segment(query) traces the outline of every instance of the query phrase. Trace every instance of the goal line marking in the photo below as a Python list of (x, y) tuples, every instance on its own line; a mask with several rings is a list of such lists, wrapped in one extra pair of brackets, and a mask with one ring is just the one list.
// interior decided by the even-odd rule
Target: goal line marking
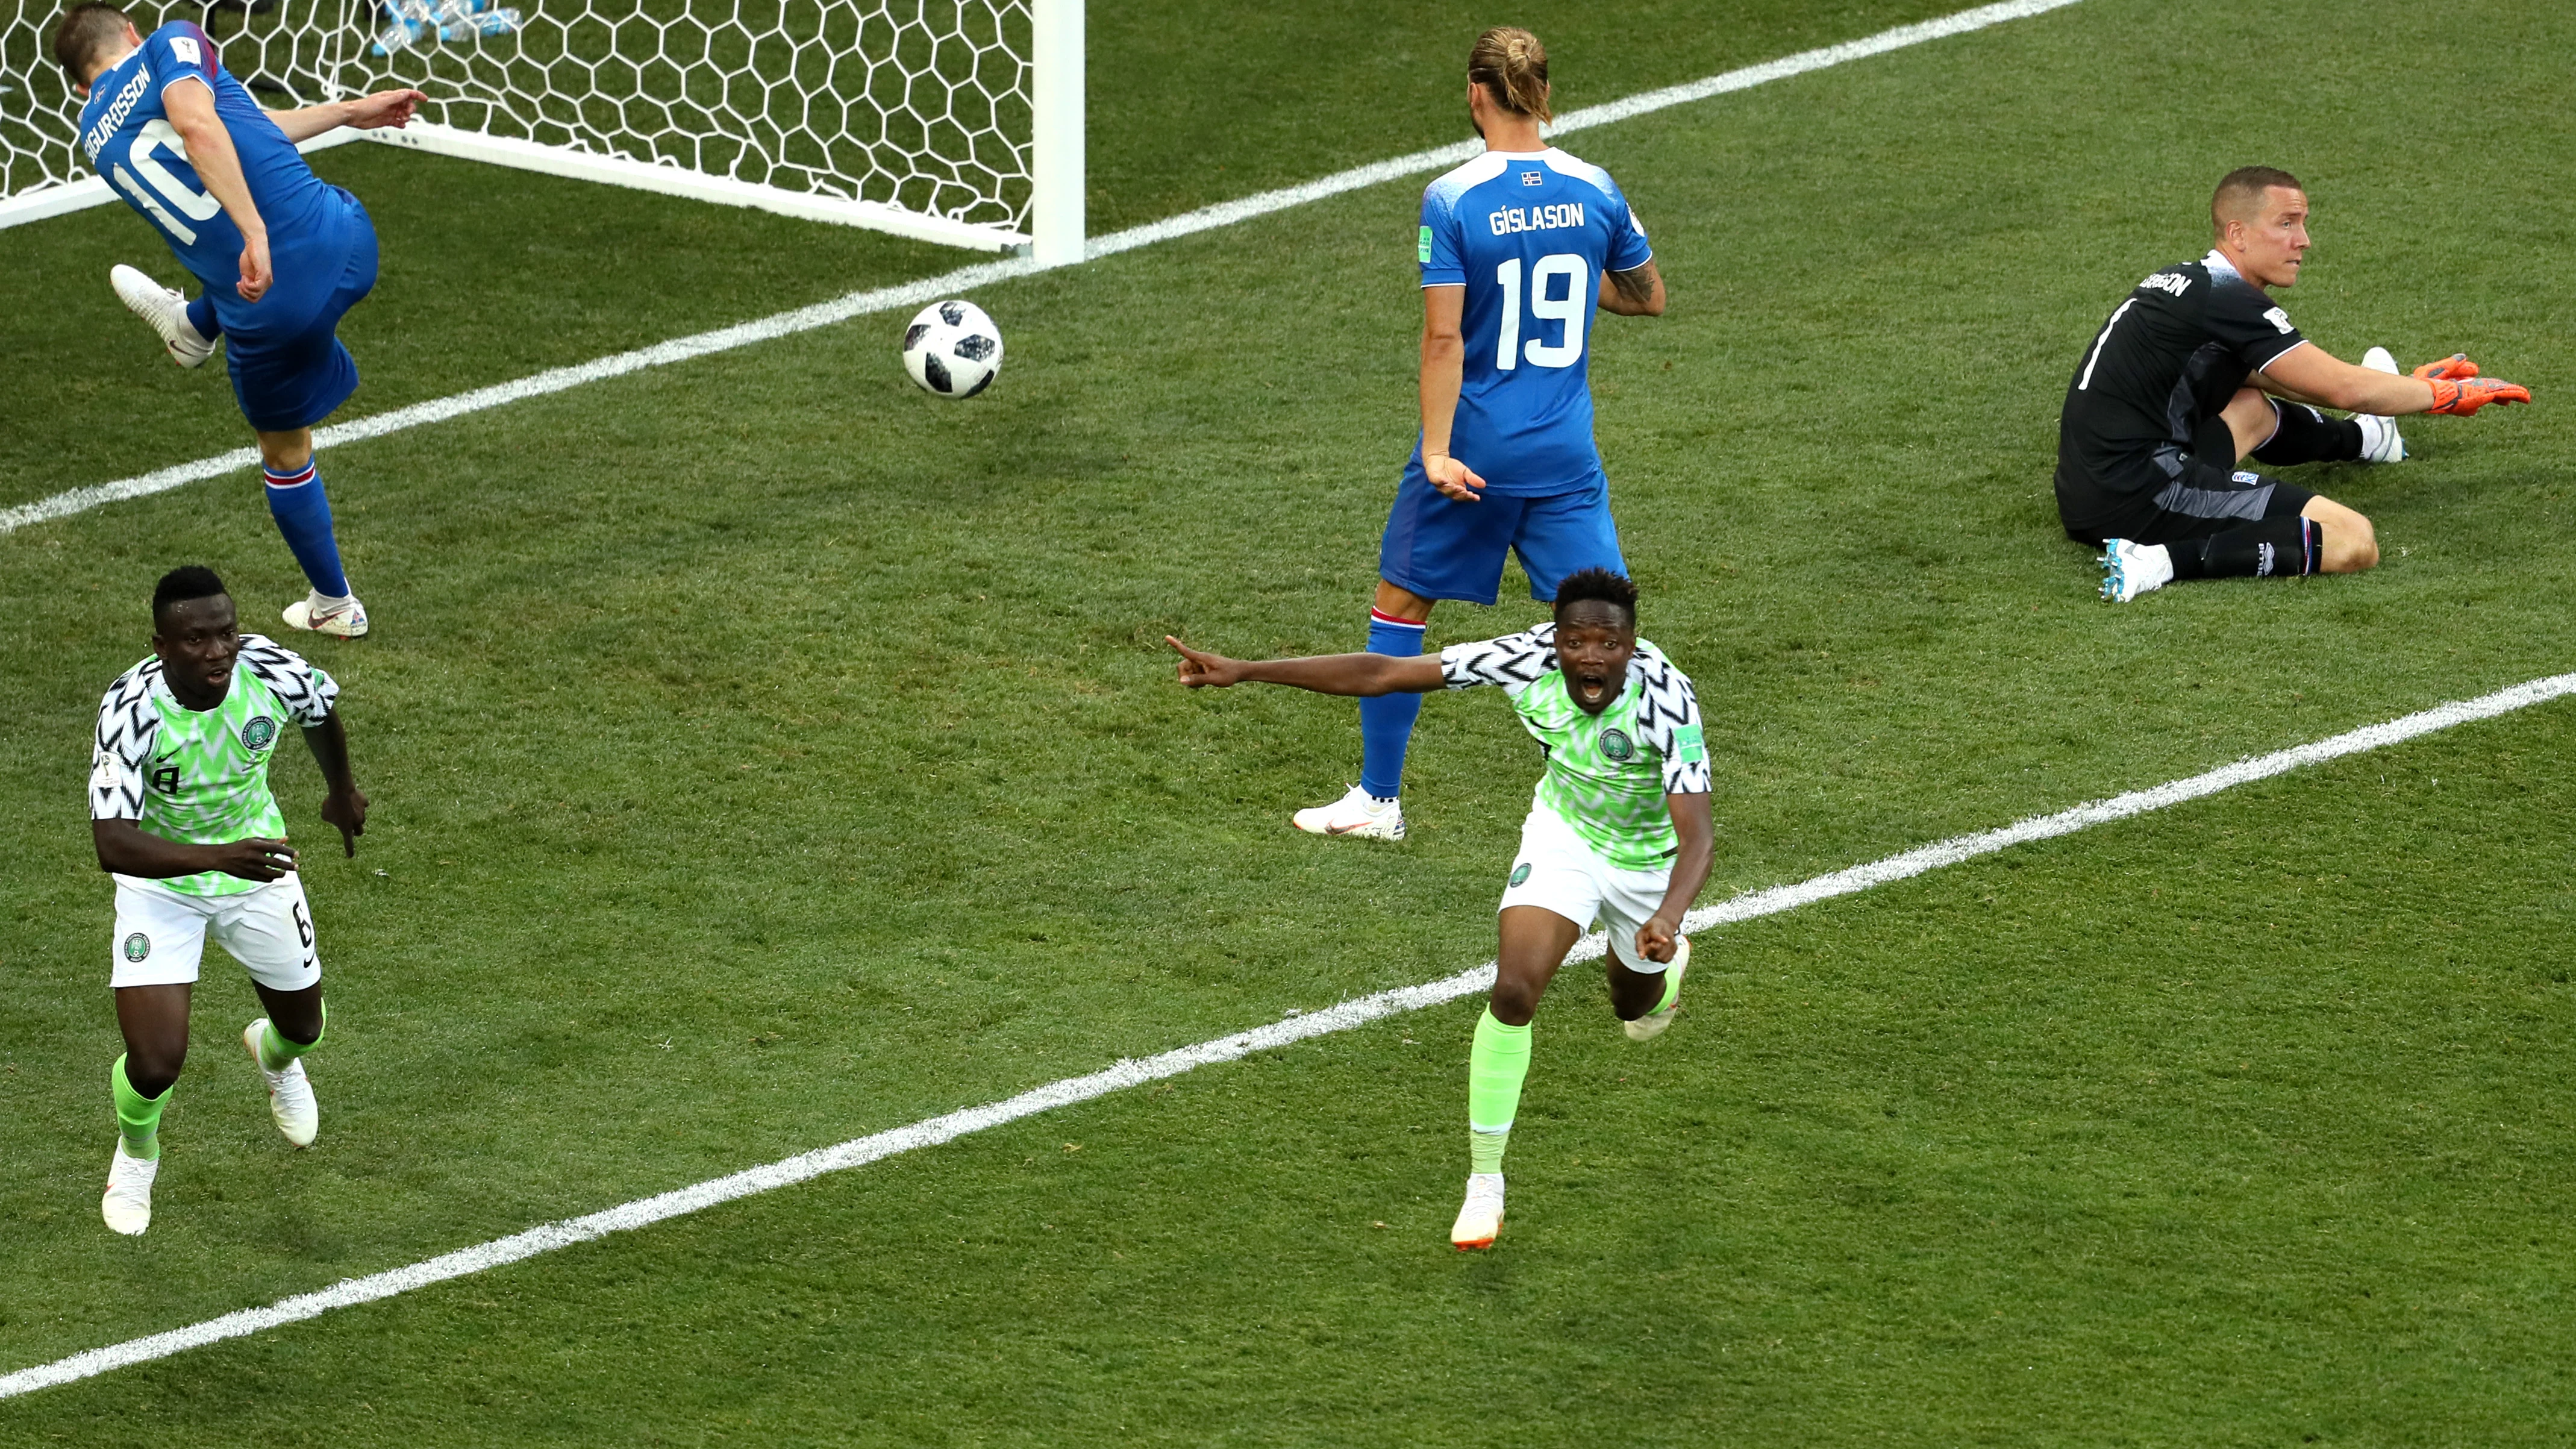
[[(822, 303), (320, 428), (313, 438), (317, 449), (339, 446), (443, 421), (647, 369), (831, 326), (857, 317), (911, 308), (1046, 269), (1031, 259), (1019, 258), (970, 266), (910, 283), (856, 292)], [(2008, 0), (1568, 113), (1549, 132), (1561, 135), (2063, 8), (2080, 0)], [(1089, 240), (1084, 259), (1096, 259), (1246, 220), (1463, 161), (1482, 148), (1473, 140), (1382, 161)], [(116, 502), (147, 496), (251, 467), (259, 461), (255, 448), (245, 448), (0, 509), (0, 535)]]
[[(1056, 1081), (1003, 1100), (917, 1122), (392, 1269), (249, 1309), (0, 1375), (0, 1400), (291, 1324), (803, 1182), (1169, 1077), (1450, 1001), (1490, 987), (1496, 963), (1489, 962), (1445, 978), (1372, 995), (1144, 1059), (1123, 1059), (1102, 1071)], [(2160, 810), (2274, 776), (2576, 694), (2576, 672), (2548, 677), (2220, 767), (2212, 771), (1979, 833), (1954, 837), (1859, 866), (1740, 896), (1687, 914), (1686, 931), (1778, 914), (2030, 843)], [(1579, 941), (1568, 961), (1596, 960), (1608, 947), (1597, 931)]]

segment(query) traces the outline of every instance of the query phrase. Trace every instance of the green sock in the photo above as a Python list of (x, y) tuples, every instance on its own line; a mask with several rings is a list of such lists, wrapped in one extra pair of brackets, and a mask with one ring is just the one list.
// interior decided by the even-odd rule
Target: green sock
[(146, 1097), (132, 1086), (126, 1071), (126, 1055), (120, 1054), (112, 1067), (111, 1084), (124, 1151), (127, 1156), (146, 1160), (158, 1158), (157, 1128), (171, 1094), (168, 1088), (159, 1098)]
[(1657, 1005), (1649, 1015), (1666, 1010), (1672, 1007), (1677, 998), (1681, 983), (1680, 974), (1668, 967), (1662, 974), (1665, 980), (1664, 992)]
[(260, 1043), (259, 1060), (263, 1069), (271, 1072), (280, 1071), (290, 1062), (318, 1046), (327, 1033), (328, 1007), (326, 1001), (322, 1003), (322, 1029), (312, 1042), (296, 1043), (282, 1036), (271, 1021), (265, 1026)]
[(1516, 1117), (1519, 1097), (1529, 1067), (1531, 1027), (1527, 1024), (1513, 1026), (1502, 1023), (1488, 1009), (1475, 1029), (1469, 1067), (1469, 1096), (1471, 1171), (1478, 1173), (1499, 1173), (1511, 1126)]

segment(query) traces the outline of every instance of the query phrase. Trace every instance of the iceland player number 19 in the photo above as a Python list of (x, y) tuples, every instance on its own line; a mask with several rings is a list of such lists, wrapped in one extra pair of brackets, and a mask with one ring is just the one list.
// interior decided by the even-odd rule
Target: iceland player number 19
[[(1575, 254), (1554, 254), (1541, 258), (1530, 268), (1528, 309), (1530, 316), (1540, 322), (1557, 321), (1563, 325), (1557, 342), (1551, 344), (1533, 336), (1524, 347), (1521, 341), (1523, 292), (1522, 261), (1516, 257), (1499, 263), (1495, 277), (1503, 293), (1495, 366), (1500, 370), (1515, 370), (1523, 356), (1534, 366), (1564, 369), (1580, 359), (1584, 345), (1583, 317), (1592, 299), (1587, 285), (1589, 276), (1587, 259)], [(1550, 297), (1551, 283), (1559, 276), (1569, 279), (1564, 297)]]

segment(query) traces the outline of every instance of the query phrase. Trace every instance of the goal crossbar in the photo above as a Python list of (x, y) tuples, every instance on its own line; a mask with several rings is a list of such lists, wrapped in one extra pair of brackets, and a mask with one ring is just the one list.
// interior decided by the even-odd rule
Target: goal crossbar
[(990, 252), (1007, 252), (1029, 243), (1031, 237), (1003, 225), (970, 223), (877, 202), (785, 189), (623, 157), (570, 149), (432, 123), (416, 122), (405, 128), (350, 133), (354, 139), (573, 179), (622, 186), (701, 201), (759, 209), (808, 220), (861, 226), (919, 240)]
[[(489, 66), (468, 49), (424, 58), (419, 77), (290, 61), (293, 90), (343, 96), (384, 84), (422, 84), (431, 92), (431, 114), (400, 130), (335, 131), (301, 144), (307, 152), (356, 140), (834, 224), (861, 226), (911, 239), (990, 253), (1017, 252), (1054, 266), (1083, 259), (1085, 160), (1084, 0), (979, 0), (991, 24), (1012, 21), (1011, 34), (988, 30), (988, 44), (969, 63), (984, 68), (949, 88), (978, 91), (988, 126), (1018, 114), (1008, 133), (957, 131), (955, 118), (942, 111), (883, 115), (912, 126), (912, 161), (896, 156), (893, 181), (860, 141), (840, 132), (843, 160), (820, 154), (809, 121), (774, 136), (764, 171), (791, 184), (726, 173), (764, 167), (714, 164), (685, 137), (597, 130), (597, 108), (565, 120), (561, 110), (512, 111)], [(42, 104), (42, 91), (60, 88), (48, 66), (43, 74), (0, 76), (35, 110), (12, 120), (36, 137), (0, 146), (0, 229), (117, 200), (103, 179), (86, 171), (69, 137), (77, 103)], [(855, 115), (870, 106), (887, 67), (914, 63), (903, 54), (840, 51), (818, 38), (766, 63), (746, 53), (728, 64), (777, 68), (756, 78), (783, 87), (824, 48), (825, 89), (810, 96)], [(721, 118), (700, 143), (738, 147), (775, 117), (752, 112)], [(913, 13), (926, 22), (942, 0), (865, 0), (871, 14)], [(54, 0), (0, 0), (17, 7), (16, 31)], [(346, 36), (307, 29), (291, 38), (309, 49), (318, 34), (345, 52)], [(953, 179), (929, 179), (926, 203), (918, 200), (924, 162)], [(569, 139), (543, 142), (521, 134), (539, 128)], [(922, 78), (907, 70), (907, 96)], [(395, 64), (379, 50), (375, 70)], [(969, 193), (959, 178), (983, 177)], [(1013, 78), (988, 84), (988, 71)], [(968, 148), (941, 156), (942, 144)]]

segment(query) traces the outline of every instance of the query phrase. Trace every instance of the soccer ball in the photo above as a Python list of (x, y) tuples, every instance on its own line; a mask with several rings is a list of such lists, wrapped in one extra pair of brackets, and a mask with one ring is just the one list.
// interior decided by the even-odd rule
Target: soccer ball
[(922, 310), (905, 331), (902, 352), (905, 367), (916, 384), (935, 395), (952, 399), (972, 397), (990, 385), (1003, 362), (1003, 343), (998, 330), (983, 309), (963, 300), (945, 300)]

